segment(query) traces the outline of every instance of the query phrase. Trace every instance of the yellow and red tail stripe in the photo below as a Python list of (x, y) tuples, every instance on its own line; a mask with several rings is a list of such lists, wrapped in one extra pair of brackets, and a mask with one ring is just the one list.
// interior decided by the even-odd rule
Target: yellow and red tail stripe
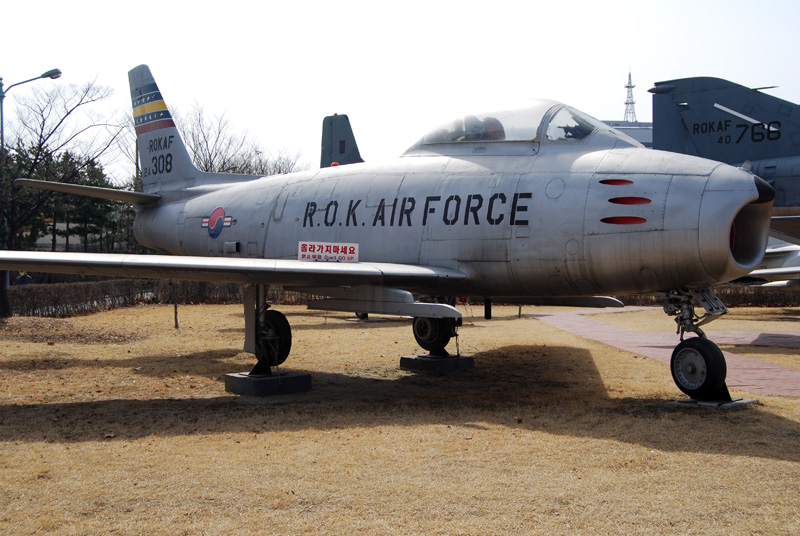
[(132, 95), (132, 103), (136, 134), (140, 135), (164, 128), (176, 126), (156, 84), (150, 84), (137, 89), (136, 95)]

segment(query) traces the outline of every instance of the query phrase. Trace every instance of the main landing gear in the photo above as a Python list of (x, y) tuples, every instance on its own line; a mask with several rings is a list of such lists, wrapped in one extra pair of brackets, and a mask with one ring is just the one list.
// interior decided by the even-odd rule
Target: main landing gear
[(465, 371), (474, 368), (474, 358), (461, 356), (456, 344), (456, 356), (451, 356), (445, 348), (452, 338), (457, 336), (457, 327), (461, 325), (461, 318), (444, 317), (446, 318), (414, 317), (412, 325), (414, 336), (418, 345), (428, 351), (428, 355), (401, 356), (400, 361), (400, 368), (407, 371), (438, 374), (445, 374), (458, 371)]
[(244, 350), (254, 354), (258, 361), (248, 375), (253, 376), (271, 376), (272, 368), (281, 365), (287, 358), (290, 352), (292, 344), (292, 335), (289, 323), (285, 316), (278, 311), (271, 309), (267, 299), (268, 286), (263, 285), (247, 286), (244, 299), (245, 319), (245, 345)]
[(277, 367), (283, 363), (290, 353), (292, 342), (291, 328), (285, 316), (277, 310), (266, 309), (266, 303), (257, 314), (255, 350), (255, 355), (258, 361), (249, 374), (253, 376), (270, 376), (272, 367)]
[(456, 336), (457, 319), (451, 318), (435, 318), (415, 317), (413, 321), (413, 334), (419, 346), (426, 350), (434, 357), (448, 357), (449, 355), (445, 348), (450, 341), (452, 337)]
[(225, 387), (228, 392), (239, 395), (260, 396), (294, 393), (311, 390), (311, 376), (307, 374), (291, 373), (278, 373), (272, 369), (280, 366), (288, 357), (292, 344), (291, 328), (286, 318), (282, 313), (270, 309), (267, 300), (267, 285), (253, 285), (246, 288), (244, 301), (245, 319), (245, 351), (255, 354), (258, 361), (249, 373), (229, 374), (225, 376)]
[[(727, 313), (727, 309), (711, 290), (691, 291), (671, 291), (667, 293), (667, 302), (664, 306), (664, 311), (675, 318), (681, 341), (673, 351), (670, 366), (673, 379), (680, 390), (692, 398), (698, 400), (727, 402), (732, 401), (725, 382), (727, 372), (727, 368), (724, 356), (718, 346), (707, 338), (701, 326)], [(702, 317), (698, 317), (695, 313), (693, 298), (707, 311)], [(696, 333), (698, 337), (684, 339), (684, 335), (687, 331)]]

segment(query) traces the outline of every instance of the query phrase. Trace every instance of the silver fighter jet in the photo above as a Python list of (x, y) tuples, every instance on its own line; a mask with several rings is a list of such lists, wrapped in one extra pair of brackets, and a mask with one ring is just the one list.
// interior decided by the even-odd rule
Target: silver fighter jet
[[(146, 65), (129, 72), (144, 191), (140, 193), (22, 180), (25, 185), (119, 200), (136, 204), (135, 232), (139, 243), (170, 256), (22, 252), (0, 251), (0, 267), (20, 270), (235, 282), (249, 284), (245, 299), (246, 348), (259, 359), (254, 372), (266, 372), (286, 359), (293, 339), (287, 319), (266, 304), (266, 285), (278, 285), (314, 295), (311, 308), (411, 316), (416, 342), (433, 355), (444, 355), (462, 317), (452, 304), (454, 296), (470, 296), (522, 304), (543, 300), (581, 303), (581, 297), (635, 293), (660, 293), (667, 313), (674, 316), (680, 333), (696, 332), (676, 346), (671, 369), (679, 389), (696, 398), (713, 398), (725, 388), (726, 365), (720, 349), (706, 338), (699, 326), (727, 311), (708, 288), (742, 276), (760, 264), (766, 245), (774, 192), (768, 184), (747, 171), (697, 157), (647, 149), (618, 131), (564, 104), (544, 100), (531, 102), (528, 108), (462, 116), (427, 133), (397, 159), (381, 163), (357, 163), (277, 176), (261, 177), (199, 172), (193, 165), (163, 97)], [(694, 299), (707, 311), (701, 318), (695, 314)]]

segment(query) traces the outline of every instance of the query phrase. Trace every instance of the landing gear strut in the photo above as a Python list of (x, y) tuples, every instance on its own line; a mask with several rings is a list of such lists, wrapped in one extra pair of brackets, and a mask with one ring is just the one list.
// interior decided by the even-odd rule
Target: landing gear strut
[[(699, 400), (732, 401), (725, 383), (727, 368), (724, 356), (718, 346), (707, 338), (700, 326), (718, 318), (728, 312), (723, 303), (709, 290), (692, 292), (682, 291), (672, 291), (667, 294), (667, 302), (664, 306), (664, 311), (675, 318), (681, 341), (673, 351), (670, 366), (673, 379), (680, 390), (692, 398)], [(697, 300), (707, 313), (699, 318), (695, 313), (693, 298)], [(687, 331), (697, 333), (698, 337), (684, 339), (684, 335)]]

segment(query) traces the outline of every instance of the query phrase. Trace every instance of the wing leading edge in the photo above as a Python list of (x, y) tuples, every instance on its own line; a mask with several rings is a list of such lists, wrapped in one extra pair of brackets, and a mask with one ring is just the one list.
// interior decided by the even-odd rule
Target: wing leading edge
[(463, 272), (441, 267), (385, 263), (351, 263), (311, 262), (288, 259), (266, 259), (210, 257), (108, 254), (0, 251), (0, 269), (25, 271), (165, 279), (178, 279), (303, 287), (316, 287), (372, 284), (408, 288), (434, 288), (457, 283), (467, 277)]

